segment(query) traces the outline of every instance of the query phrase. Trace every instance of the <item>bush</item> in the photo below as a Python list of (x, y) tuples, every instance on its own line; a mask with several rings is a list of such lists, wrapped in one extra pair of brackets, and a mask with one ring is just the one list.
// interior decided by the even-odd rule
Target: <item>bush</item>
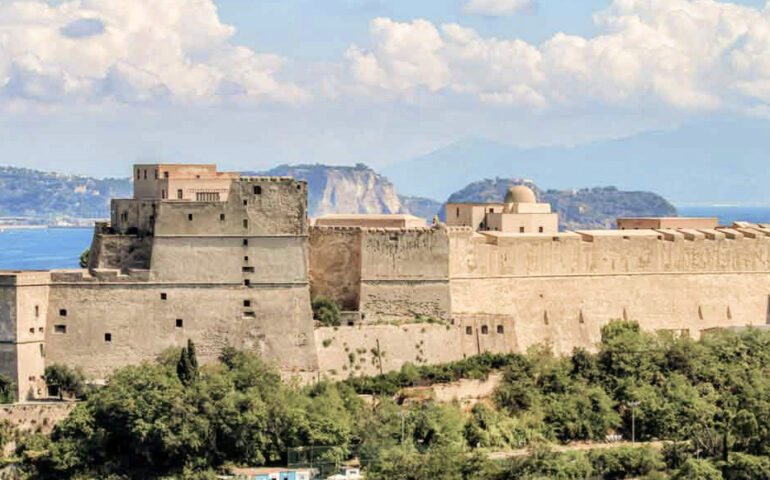
[(689, 458), (674, 473), (671, 480), (722, 480), (724, 475), (709, 461), (701, 459)]
[(72, 395), (76, 397), (81, 397), (85, 392), (85, 378), (82, 372), (78, 369), (74, 369), (62, 364), (53, 364), (45, 368), (44, 376), (46, 383), (49, 388), (53, 388), (62, 400), (65, 393)]
[(317, 297), (312, 300), (311, 306), (313, 313), (313, 318), (318, 321), (324, 326), (340, 326), (341, 322), (341, 314), (339, 305), (334, 300), (324, 297)]
[(591, 451), (589, 455), (595, 473), (608, 480), (617, 480), (644, 476), (664, 468), (665, 464), (661, 459), (659, 453), (650, 448), (619, 447), (611, 449)]
[(82, 268), (88, 268), (89, 260), (90, 262), (90, 248), (87, 248), (80, 254), (79, 259), (79, 266)]
[(15, 402), (15, 384), (11, 378), (4, 375), (0, 375), (0, 404), (7, 404)]

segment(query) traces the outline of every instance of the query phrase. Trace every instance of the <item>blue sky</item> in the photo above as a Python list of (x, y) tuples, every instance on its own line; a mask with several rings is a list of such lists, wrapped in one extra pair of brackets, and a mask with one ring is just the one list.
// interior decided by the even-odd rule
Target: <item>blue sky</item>
[(469, 138), (482, 138), (514, 146), (571, 145), (624, 137), (711, 119), (766, 120), (770, 110), (770, 40), (762, 32), (770, 30), (770, 15), (761, 0), (458, 0), (444, 1), (422, 0), (23, 0), (0, 3), (0, 34), (5, 39), (0, 54), (0, 133), (5, 163), (33, 168), (99, 175), (125, 176), (134, 161), (215, 162), (226, 168), (255, 170), (285, 163), (367, 164), (381, 168)]

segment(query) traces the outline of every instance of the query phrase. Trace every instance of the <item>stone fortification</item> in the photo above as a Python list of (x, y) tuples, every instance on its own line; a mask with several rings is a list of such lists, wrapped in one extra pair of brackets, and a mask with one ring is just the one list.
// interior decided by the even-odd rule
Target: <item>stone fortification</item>
[[(44, 272), (0, 272), (0, 372), (15, 379), (20, 400), (45, 396), (44, 366), (59, 362), (82, 369), (96, 380), (120, 366), (151, 359), (167, 348), (195, 341), (202, 361), (214, 360), (225, 345), (258, 351), (289, 375), (342, 378), (352, 374), (373, 374), (400, 368), (407, 362), (422, 364), (453, 361), (484, 352), (516, 352), (544, 342), (558, 353), (567, 353), (575, 347), (595, 348), (602, 326), (613, 319), (637, 320), (647, 330), (668, 330), (695, 337), (712, 328), (767, 324), (770, 316), (770, 228), (738, 222), (731, 227), (699, 228), (697, 223), (679, 222), (686, 227), (624, 230), (559, 231), (548, 208), (525, 191), (513, 192), (504, 204), (452, 206), (456, 224), (387, 229), (399, 218), (365, 218), (361, 226), (310, 226), (307, 216), (307, 184), (284, 177), (235, 178), (206, 169), (144, 166), (135, 169), (137, 193), (133, 199), (113, 201), (111, 222), (96, 225), (88, 269)], [(344, 326), (313, 329), (311, 295), (333, 298), (344, 308)], [(168, 199), (170, 185), (178, 194)]]
[[(43, 378), (44, 366), (57, 362), (80, 368), (91, 378), (102, 379), (115, 367), (155, 358), (165, 348), (184, 345), (188, 338), (196, 342), (202, 362), (214, 360), (225, 345), (255, 350), (287, 372), (315, 374), (317, 368), (308, 280), (306, 184), (289, 178), (267, 177), (228, 179), (229, 191), (217, 200), (213, 194), (221, 191), (222, 176), (212, 176), (215, 190), (207, 193), (203, 180), (196, 178), (189, 185), (172, 177), (172, 184), (183, 190), (182, 199), (149, 198), (157, 189), (141, 186), (141, 198), (113, 201), (111, 223), (96, 226), (88, 270), (37, 272), (4, 272), (0, 277), (0, 369), (16, 381), (19, 400), (46, 396)], [(188, 198), (215, 198), (201, 202)]]

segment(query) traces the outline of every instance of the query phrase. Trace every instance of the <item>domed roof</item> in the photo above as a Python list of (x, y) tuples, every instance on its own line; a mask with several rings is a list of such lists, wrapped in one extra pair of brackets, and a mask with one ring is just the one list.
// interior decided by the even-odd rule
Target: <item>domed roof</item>
[(537, 203), (537, 199), (533, 190), (526, 186), (522, 185), (517, 185), (510, 188), (507, 193), (505, 199), (505, 203)]

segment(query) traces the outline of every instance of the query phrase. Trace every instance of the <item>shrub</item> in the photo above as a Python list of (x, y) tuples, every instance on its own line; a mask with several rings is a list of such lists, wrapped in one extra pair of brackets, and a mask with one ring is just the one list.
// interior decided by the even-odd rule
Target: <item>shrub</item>
[(339, 305), (334, 300), (324, 297), (315, 297), (312, 301), (313, 318), (325, 326), (340, 326), (341, 322), (341, 314)]

